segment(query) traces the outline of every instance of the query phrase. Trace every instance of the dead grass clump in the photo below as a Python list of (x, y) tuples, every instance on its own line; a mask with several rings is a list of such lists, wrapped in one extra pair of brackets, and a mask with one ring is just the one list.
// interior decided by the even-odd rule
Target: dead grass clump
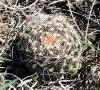
[[(72, 0), (64, 0), (60, 1), (50, 0), (0, 0), (0, 10), (2, 14), (1, 13), (0, 22), (0, 50), (3, 52), (0, 52), (0, 61), (1, 59), (0, 66), (2, 72), (4, 68), (5, 73), (1, 74), (0, 78), (4, 78), (8, 81), (12, 81), (13, 77), (10, 76), (12, 76), (17, 77), (14, 75), (16, 75), (22, 78), (20, 79), (19, 77), (19, 83), (16, 82), (15, 85), (9, 86), (9, 89), (13, 88), (16, 90), (27, 89), (34, 90), (36, 87), (36, 90), (43, 89), (41, 90), (55, 89), (59, 89), (64, 90), (68, 89), (79, 88), (83, 90), (93, 89), (94, 90), (96, 84), (98, 84), (97, 87), (98, 87), (100, 79), (99, 74), (100, 76), (99, 59), (97, 52), (98, 54), (99, 52), (99, 38), (98, 38), (100, 35), (98, 34), (100, 26), (99, 23), (99, 17), (95, 16), (97, 11), (100, 9), (96, 10), (98, 7), (95, 6), (96, 2), (95, 1), (97, 0), (87, 1), (74, 0), (76, 1), (72, 2)], [(95, 85), (91, 83), (95, 82)], [(6, 74), (7, 78), (5, 76)], [(31, 76), (29, 75), (32, 74)]]

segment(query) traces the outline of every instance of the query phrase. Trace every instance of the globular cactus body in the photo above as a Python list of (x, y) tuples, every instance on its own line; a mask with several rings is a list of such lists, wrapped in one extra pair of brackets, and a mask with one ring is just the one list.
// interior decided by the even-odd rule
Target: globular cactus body
[[(27, 30), (25, 31), (29, 32), (29, 42), (31, 43), (31, 47), (35, 55), (34, 54), (34, 59), (36, 60), (40, 58), (42, 58), (48, 62), (53, 59), (54, 60), (58, 62), (61, 62), (62, 59), (63, 63), (65, 67), (66, 66), (65, 63), (68, 60), (70, 60), (71, 64), (67, 67), (71, 68), (75, 67), (75, 68), (80, 66), (81, 53), (77, 53), (80, 51), (81, 51), (81, 40), (79, 35), (74, 27), (74, 25), (72, 25), (66, 16), (62, 14), (54, 14), (48, 15), (44, 13), (41, 12), (39, 13), (33, 17), (34, 18), (30, 21), (31, 22), (27, 24), (23, 27), (26, 28), (27, 26)], [(71, 65), (72, 61), (75, 66)], [(63, 60), (63, 59), (67, 59), (66, 60), (65, 62)]]

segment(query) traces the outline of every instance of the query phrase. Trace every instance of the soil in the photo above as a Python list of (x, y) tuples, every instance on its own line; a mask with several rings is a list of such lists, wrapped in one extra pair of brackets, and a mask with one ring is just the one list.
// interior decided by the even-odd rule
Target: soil
[[(15, 11), (17, 12), (15, 16), (8, 13), (8, 17), (12, 16), (13, 17), (16, 23), (14, 23), (13, 28), (9, 35), (12, 33), (14, 33), (12, 37), (14, 36), (14, 39), (12, 38), (11, 37), (9, 41), (6, 37), (5, 42), (1, 43), (0, 41), (0, 47), (3, 48), (4, 48), (4, 50), (1, 56), (8, 59), (12, 60), (11, 62), (7, 61), (4, 61), (2, 64), (0, 61), (0, 65), (2, 68), (2, 66), (6, 68), (0, 70), (3, 74), (6, 71), (19, 77), (22, 79), (33, 74), (36, 74), (38, 77), (37, 81), (38, 83), (35, 88), (41, 86), (40, 89), (43, 86), (57, 86), (59, 87), (60, 86), (58, 82), (60, 80), (70, 80), (69, 82), (61, 82), (64, 84), (71, 85), (73, 86), (74, 84), (77, 88), (81, 88), (83, 90), (97, 90), (96, 88), (100, 87), (100, 63), (100, 49), (96, 48), (95, 49), (94, 51), (91, 47), (92, 46), (84, 46), (84, 48), (82, 52), (83, 59), (81, 68), (78, 69), (77, 73), (73, 76), (71, 76), (71, 73), (66, 72), (60, 73), (60, 69), (62, 64), (62, 62), (56, 62), (56, 60), (55, 59), (51, 59), (47, 64), (43, 64), (45, 63), (45, 58), (37, 58), (37, 60), (34, 59), (35, 55), (31, 48), (31, 45), (29, 41), (26, 37), (22, 36), (21, 35), (21, 34), (23, 31), (24, 26), (16, 28), (18, 19), (17, 18), (17, 13), (20, 13), (21, 19), (20, 23), (23, 23), (21, 22), (28, 19), (23, 15), (21, 11)], [(74, 2), (70, 2), (72, 7), (71, 8), (73, 11), (73, 15), (78, 26), (83, 34), (84, 35), (85, 35), (88, 21), (88, 16), (93, 2), (85, 2), (85, 1), (81, 3)], [(99, 23), (100, 19), (100, 15), (99, 13), (100, 9), (99, 4), (95, 4), (92, 11), (91, 18), (89, 21), (88, 38), (87, 38), (95, 47), (99, 47), (100, 45), (100, 27)], [(57, 13), (61, 13), (65, 15), (70, 19), (70, 23), (74, 23), (71, 20), (73, 19), (72, 18), (69, 6), (67, 1), (64, 1), (49, 5), (54, 0), (48, 0), (46, 1), (44, 0), (44, 2), (39, 1), (35, 6), (40, 10), (43, 5), (42, 12), (43, 12), (48, 15)], [(19, 0), (18, 3), (18, 5), (22, 5), (22, 6), (26, 7), (30, 5), (36, 1), (34, 0), (28, 0), (28, 2), (26, 2), (23, 0)], [(81, 40), (85, 40), (84, 36), (80, 35), (82, 34), (76, 29), (78, 33), (81, 37)], [(96, 67), (95, 73), (93, 74), (92, 75), (91, 69), (94, 67)], [(0, 12), (3, 13), (5, 12), (5, 6), (3, 11), (0, 7)], [(28, 9), (26, 9), (28, 14), (33, 13)], [(49, 85), (50, 82), (53, 82), (53, 85), (51, 84)], [(52, 66), (54, 69), (53, 73), (52, 71)], [(8, 29), (11, 27), (13, 26), (9, 26)], [(53, 90), (51, 89), (47, 89), (48, 90)], [(46, 89), (42, 89), (42, 90), (46, 90)], [(5, 24), (4, 22), (1, 23)], [(73, 80), (75, 81), (71, 81), (72, 79)], [(5, 21), (4, 18), (3, 21)], [(77, 28), (76, 25), (75, 28)], [(17, 31), (18, 28), (18, 33)], [(59, 89), (54, 89), (57, 90)], [(74, 89), (77, 90), (79, 89)]]

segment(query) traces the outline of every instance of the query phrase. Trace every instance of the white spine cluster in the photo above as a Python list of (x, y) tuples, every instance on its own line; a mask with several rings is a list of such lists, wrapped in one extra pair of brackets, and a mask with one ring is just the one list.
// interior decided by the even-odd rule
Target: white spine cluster
[[(35, 54), (35, 59), (40, 58), (38, 57), (42, 57), (46, 59), (47, 61), (52, 58), (55, 58), (55, 60), (59, 60), (57, 61), (64, 59), (62, 58), (66, 58), (66, 60), (71, 60), (75, 65), (76, 61), (78, 64), (74, 67), (79, 66), (79, 62), (82, 60), (80, 60), (81, 56), (81, 42), (80, 37), (75, 28), (74, 29), (74, 25), (70, 24), (67, 17), (66, 16), (62, 14), (58, 14), (54, 15), (55, 14), (48, 15), (44, 13), (41, 12), (39, 13), (33, 17), (34, 18), (30, 21), (30, 25), (29, 23), (25, 25), (24, 26), (25, 29), (27, 26), (27, 31), (31, 31), (30, 32), (29, 34), (31, 35), (29, 39), (30, 42), (32, 46), (32, 48)], [(74, 66), (69, 65), (72, 67)]]

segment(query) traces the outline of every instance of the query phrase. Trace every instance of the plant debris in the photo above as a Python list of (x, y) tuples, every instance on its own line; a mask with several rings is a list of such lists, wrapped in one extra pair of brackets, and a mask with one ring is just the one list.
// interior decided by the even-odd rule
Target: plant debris
[[(99, 90), (100, 88), (100, 32), (100, 16), (99, 12), (100, 10), (100, 6), (99, 8), (100, 2), (97, 0), (0, 0), (0, 72), (0, 89), (2, 87), (6, 90), (10, 89), (19, 90), (72, 90)], [(14, 80), (17, 78), (16, 83)], [(5, 86), (9, 83), (10, 85)], [(11, 84), (10, 82), (15, 82)]]

